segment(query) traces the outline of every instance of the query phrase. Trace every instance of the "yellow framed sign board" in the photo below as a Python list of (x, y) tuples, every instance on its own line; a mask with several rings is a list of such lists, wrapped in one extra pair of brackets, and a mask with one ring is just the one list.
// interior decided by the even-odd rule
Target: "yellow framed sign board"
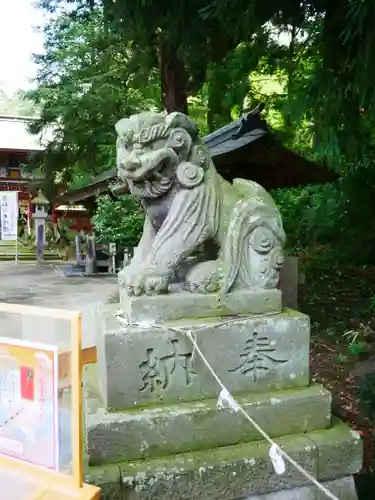
[(100, 489), (83, 483), (83, 446), (82, 375), (81, 314), (77, 312), (11, 304), (0, 303), (0, 323), (1, 327), (0, 348), (0, 483), (2, 487), (1, 500), (63, 500), (68, 499), (87, 500), (100, 498)]

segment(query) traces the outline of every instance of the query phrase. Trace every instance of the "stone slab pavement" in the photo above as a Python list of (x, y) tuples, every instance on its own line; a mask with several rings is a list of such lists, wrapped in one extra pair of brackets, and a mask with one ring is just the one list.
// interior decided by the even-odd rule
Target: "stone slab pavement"
[(82, 314), (83, 338), (83, 347), (89, 347), (95, 345), (95, 339), (96, 309), (110, 298), (116, 294), (117, 288), (117, 278), (110, 276), (84, 277), (73, 277), (66, 278), (61, 271), (62, 266), (57, 264), (48, 264), (38, 265), (34, 263), (22, 263), (0, 262), (0, 302), (12, 303), (73, 310), (80, 310)]

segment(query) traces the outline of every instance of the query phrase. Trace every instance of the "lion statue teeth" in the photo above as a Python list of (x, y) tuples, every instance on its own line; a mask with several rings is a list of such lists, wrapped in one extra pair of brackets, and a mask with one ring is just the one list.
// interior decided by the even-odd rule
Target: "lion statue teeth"
[(207, 149), (199, 140), (197, 125), (185, 115), (180, 113), (165, 114), (145, 112), (121, 120), (116, 124), (117, 140), (117, 161), (118, 177), (141, 202), (145, 211), (145, 221), (142, 237), (129, 265), (119, 273), (119, 283), (129, 295), (151, 295), (168, 293), (172, 284), (179, 284), (192, 293), (226, 293), (236, 290), (270, 289), (278, 286), (279, 275), (283, 262), (283, 247), (285, 236), (280, 214), (270, 195), (258, 183), (236, 178), (231, 185), (217, 173)]

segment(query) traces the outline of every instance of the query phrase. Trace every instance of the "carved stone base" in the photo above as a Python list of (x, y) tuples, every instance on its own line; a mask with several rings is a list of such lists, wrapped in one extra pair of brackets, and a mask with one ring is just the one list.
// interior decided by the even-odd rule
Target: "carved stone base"
[(282, 292), (277, 289), (259, 289), (238, 291), (228, 294), (223, 297), (216, 293), (208, 294), (197, 294), (171, 287), (171, 293), (166, 295), (144, 296), (129, 296), (124, 289), (120, 287), (120, 301), (121, 307), (131, 323), (149, 321), (160, 322), (194, 318), (205, 318), (240, 314), (251, 315), (281, 312), (282, 306)]
[(220, 389), (183, 330), (192, 332), (198, 345), (225, 386), (246, 410), (282, 448), (306, 470), (321, 482), (347, 478), (327, 485), (343, 500), (357, 500), (350, 476), (361, 470), (363, 449), (359, 434), (343, 424), (330, 419), (330, 393), (318, 386), (309, 386), (309, 317), (289, 309), (277, 314), (249, 317), (193, 319), (167, 322), (160, 324), (126, 325), (113, 315), (120, 305), (112, 304), (103, 311), (99, 320), (98, 365), (85, 369), (85, 414), (89, 463), (85, 480), (101, 487), (103, 500), (120, 497), (126, 500), (182, 500), (200, 498), (208, 500), (324, 500), (318, 491), (296, 470), (288, 464), (285, 473), (280, 476), (275, 473), (269, 457), (270, 446), (241, 415), (226, 408), (216, 409)]
[(148, 324), (121, 327), (121, 323), (114, 317), (110, 307), (101, 314), (101, 332), (98, 341), (98, 359), (102, 389), (106, 407), (115, 411), (162, 402), (166, 404), (217, 397), (218, 386), (199, 356), (194, 354), (191, 342), (183, 332), (189, 330), (193, 333), (200, 348), (228, 390), (235, 394), (246, 392), (252, 393), (307, 386), (309, 382), (309, 352), (310, 326), (308, 316), (288, 309), (278, 314), (258, 317), (214, 318), (168, 322), (159, 326)]

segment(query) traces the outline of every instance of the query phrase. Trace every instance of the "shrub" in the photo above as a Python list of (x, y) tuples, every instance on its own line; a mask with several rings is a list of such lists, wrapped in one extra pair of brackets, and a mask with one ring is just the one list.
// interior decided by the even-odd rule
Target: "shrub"
[(122, 196), (114, 200), (108, 195), (104, 195), (97, 198), (97, 211), (93, 218), (93, 224), (97, 243), (115, 243), (120, 247), (132, 247), (137, 246), (142, 233), (144, 217), (140, 205), (134, 198), (129, 195)]

